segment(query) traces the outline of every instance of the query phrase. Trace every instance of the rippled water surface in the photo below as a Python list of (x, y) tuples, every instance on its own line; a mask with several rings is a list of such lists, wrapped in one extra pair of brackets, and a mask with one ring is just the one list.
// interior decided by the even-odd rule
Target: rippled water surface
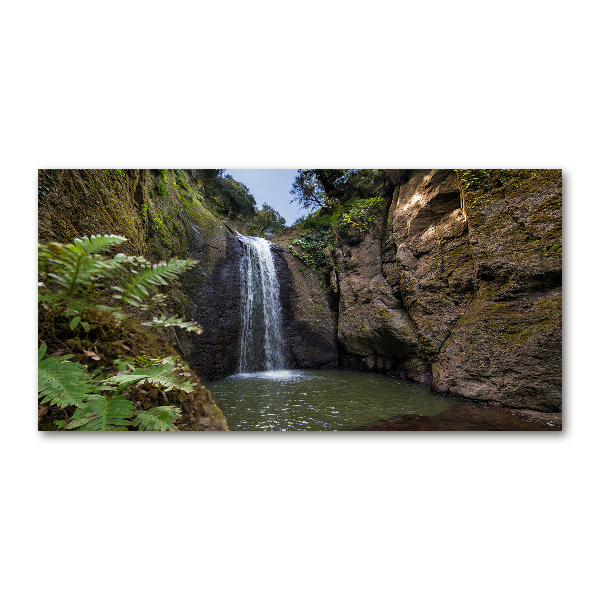
[(215, 401), (226, 417), (230, 430), (340, 430), (403, 414), (415, 414), (433, 416), (447, 409), (459, 401), (432, 393), (426, 388), (417, 384), (379, 374), (339, 370), (283, 370), (234, 375), (222, 380), (207, 383)]

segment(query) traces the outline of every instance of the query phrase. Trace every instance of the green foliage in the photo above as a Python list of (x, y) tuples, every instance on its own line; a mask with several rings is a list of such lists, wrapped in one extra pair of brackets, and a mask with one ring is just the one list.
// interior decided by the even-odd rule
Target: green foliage
[(177, 430), (173, 423), (179, 416), (180, 412), (177, 408), (170, 406), (160, 406), (144, 411), (138, 411), (132, 422), (132, 424), (142, 430), (158, 430), (162, 431), (169, 430)]
[(103, 236), (93, 235), (89, 238), (75, 239), (73, 244), (63, 244), (53, 243), (46, 245), (39, 245), (38, 257), (40, 272), (43, 276), (50, 277), (58, 286), (59, 292), (69, 296), (88, 295), (97, 280), (107, 276), (119, 268), (119, 263), (124, 255), (118, 255), (111, 261), (106, 261), (99, 253), (114, 245), (124, 242), (126, 238), (119, 236)]
[(336, 215), (332, 214), (323, 214), (321, 215), (311, 215), (302, 220), (301, 221), (304, 228), (332, 228), (335, 223)]
[(456, 169), (455, 171), (465, 190), (472, 188), (481, 188), (486, 192), (490, 187), (492, 174), (490, 170), (480, 169)]
[(68, 361), (73, 355), (62, 356), (60, 360), (53, 357), (43, 358), (47, 350), (46, 344), (41, 344), (38, 353), (38, 394), (42, 403), (48, 402), (52, 405), (57, 405), (62, 408), (73, 406), (82, 408), (94, 390), (93, 382), (86, 372), (86, 366)]
[(297, 201), (302, 208), (314, 209), (343, 204), (355, 199), (373, 196), (381, 185), (386, 181), (386, 176), (381, 170), (373, 169), (300, 169), (290, 192), (294, 197), (292, 202)]
[(299, 170), (290, 192), (293, 196), (292, 202), (297, 201), (302, 209), (313, 209), (325, 206), (325, 193), (322, 184), (318, 177), (315, 170), (303, 169), (305, 170)]
[[(39, 300), (44, 302), (52, 309), (53, 319), (58, 313), (71, 317), (70, 325), (73, 330), (79, 327), (89, 330), (89, 324), (82, 319), (86, 311), (97, 309), (104, 311), (118, 321), (126, 318), (123, 308), (127, 304), (145, 312), (165, 302), (165, 295), (155, 293), (155, 288), (175, 279), (198, 262), (190, 259), (178, 259), (152, 264), (142, 257), (130, 256), (120, 253), (110, 258), (98, 253), (127, 240), (123, 237), (108, 235), (103, 236), (93, 235), (89, 238), (75, 239), (73, 244), (57, 244), (39, 245)], [(100, 305), (95, 300), (98, 295), (111, 290), (117, 306)], [(190, 324), (178, 318), (169, 322), (169, 326), (180, 326), (189, 331), (202, 332), (198, 329), (190, 328)]]
[(197, 322), (193, 321), (189, 322), (185, 321), (181, 318), (173, 316), (167, 318), (164, 314), (159, 317), (153, 317), (153, 321), (142, 323), (143, 325), (147, 325), (153, 327), (161, 326), (162, 327), (168, 327), (175, 326), (185, 330), (194, 332), (198, 334), (201, 334), (203, 330)]
[(167, 195), (167, 188), (164, 182), (160, 181), (156, 181), (152, 186), (151, 190), (157, 194), (161, 197), (166, 197)]
[(336, 216), (336, 223), (339, 233), (348, 235), (357, 234), (362, 237), (367, 233), (376, 220), (384, 200), (380, 197), (375, 197), (371, 198), (363, 198), (351, 200), (343, 206)]
[[(167, 284), (195, 265), (198, 261), (173, 259), (153, 265), (142, 257), (117, 254), (113, 257), (103, 256), (102, 252), (126, 241), (123, 237), (111, 235), (76, 238), (72, 244), (39, 244), (39, 300), (51, 314), (52, 333), (56, 317), (65, 319), (71, 331), (90, 330), (88, 319), (100, 311), (117, 322), (128, 318), (122, 309), (128, 304), (139, 310), (148, 311), (164, 302), (167, 297), (156, 292), (157, 287)], [(68, 419), (55, 421), (56, 425), (66, 429), (105, 430), (126, 429), (137, 426), (141, 429), (175, 429), (174, 422), (180, 413), (176, 407), (160, 407), (162, 410), (138, 411), (124, 391), (128, 386), (146, 383), (167, 390), (193, 391), (193, 385), (186, 380), (189, 374), (173, 357), (158, 359), (145, 358), (136, 365), (125, 361), (119, 374), (103, 378), (97, 373), (90, 374), (84, 365), (70, 361), (74, 355), (44, 358), (47, 348), (46, 343), (42, 343), (38, 352), (39, 396), (41, 404), (47, 403), (75, 411)], [(178, 316), (162, 316), (144, 324), (152, 327), (163, 326), (175, 326), (199, 334), (203, 330), (194, 322), (187, 322)], [(111, 294), (115, 303), (114, 307), (99, 304), (98, 296)], [(101, 359), (94, 352), (84, 350), (83, 354), (97, 360)]]
[(173, 357), (169, 357), (162, 359), (149, 359), (148, 365), (149, 366), (135, 367), (132, 371), (113, 376), (106, 380), (107, 383), (118, 385), (120, 390), (132, 384), (143, 381), (157, 387), (161, 387), (167, 391), (174, 389), (179, 389), (186, 392), (192, 392), (194, 388), (193, 384), (189, 383), (186, 378), (188, 375), (184, 367), (177, 362)]
[(210, 170), (209, 173), (199, 175), (205, 195), (211, 197), (212, 202), (221, 214), (225, 214), (227, 217), (252, 218), (256, 211), (255, 207), (256, 203), (254, 198), (245, 184), (237, 181), (229, 174), (223, 175), (223, 170)]
[[(332, 228), (315, 226), (309, 229), (299, 238), (293, 240), (290, 249), (291, 253), (298, 258), (305, 264), (315, 270), (326, 265), (325, 249), (329, 245), (333, 243), (334, 235)], [(298, 246), (304, 250), (304, 253), (300, 253), (294, 250), (293, 246)]]
[[(336, 238), (340, 236), (355, 237), (363, 237), (372, 227), (380, 213), (384, 200), (380, 197), (353, 199), (335, 209), (333, 213), (315, 215), (308, 217), (301, 222), (303, 235), (293, 240), (290, 246), (291, 253), (313, 269), (323, 268), (327, 264), (326, 251), (328, 247), (333, 245)], [(301, 253), (294, 250), (293, 245), (302, 248), (305, 252)]]
[(90, 399), (83, 408), (76, 409), (70, 422), (65, 425), (65, 429), (76, 429), (88, 431), (127, 430), (127, 427), (131, 424), (131, 420), (134, 415), (133, 404), (125, 395), (121, 394), (111, 395), (107, 394)]
[(72, 355), (62, 356), (60, 360), (54, 357), (44, 358), (48, 346), (43, 342), (38, 353), (38, 396), (42, 404), (46, 403), (55, 404), (64, 409), (75, 407), (72, 417), (67, 420), (56, 421), (55, 424), (66, 429), (95, 430), (125, 430), (134, 426), (144, 430), (152, 429), (157, 430), (176, 429), (174, 423), (181, 413), (177, 407), (164, 406), (146, 411), (136, 410), (133, 403), (123, 391), (129, 386), (146, 382), (166, 390), (180, 389), (190, 393), (195, 387), (185, 379), (188, 375), (175, 358), (153, 359), (146, 357), (144, 362), (149, 366), (138, 368), (127, 362), (125, 366), (131, 371), (103, 379), (98, 375), (90, 375), (85, 366), (68, 360)]
[(190, 259), (171, 259), (170, 261), (151, 264), (142, 257), (129, 257), (131, 264), (138, 268), (120, 271), (115, 275), (119, 284), (110, 287), (118, 293), (112, 297), (123, 303), (127, 303), (137, 308), (148, 310), (151, 306), (145, 302), (152, 292), (154, 287), (167, 284), (169, 280), (177, 279), (179, 275), (198, 263)]
[(267, 235), (275, 235), (281, 232), (285, 227), (285, 220), (274, 208), (264, 202), (262, 207), (255, 215), (252, 222), (249, 233), (260, 236)]

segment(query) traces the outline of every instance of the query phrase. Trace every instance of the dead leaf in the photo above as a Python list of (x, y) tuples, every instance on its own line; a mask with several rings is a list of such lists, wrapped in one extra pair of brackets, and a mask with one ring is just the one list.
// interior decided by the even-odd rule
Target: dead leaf
[(83, 353), (87, 356), (97, 361), (101, 360), (100, 356), (98, 356), (95, 352), (91, 351), (83, 350)]
[(48, 411), (49, 410), (48, 407), (44, 406), (39, 406), (38, 409), (38, 420), (45, 415)]

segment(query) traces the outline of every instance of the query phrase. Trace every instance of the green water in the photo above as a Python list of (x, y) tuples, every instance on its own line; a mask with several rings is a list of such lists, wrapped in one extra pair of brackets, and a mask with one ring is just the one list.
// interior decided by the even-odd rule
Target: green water
[(214, 399), (226, 417), (230, 430), (340, 430), (366, 424), (379, 419), (389, 418), (402, 414), (414, 414), (433, 416), (447, 409), (459, 401), (433, 393), (426, 388), (417, 384), (379, 374), (339, 370), (285, 370), (233, 375), (225, 379), (208, 383)]

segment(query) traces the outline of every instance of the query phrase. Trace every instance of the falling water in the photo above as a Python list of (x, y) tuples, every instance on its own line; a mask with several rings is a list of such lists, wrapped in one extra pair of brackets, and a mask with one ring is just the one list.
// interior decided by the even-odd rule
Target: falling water
[(260, 371), (277, 371), (285, 368), (283, 333), (278, 280), (270, 248), (271, 244), (267, 240), (257, 237), (239, 236), (244, 248), (244, 254), (240, 264), (242, 309), (242, 325), (239, 368), (238, 373), (246, 373)]

